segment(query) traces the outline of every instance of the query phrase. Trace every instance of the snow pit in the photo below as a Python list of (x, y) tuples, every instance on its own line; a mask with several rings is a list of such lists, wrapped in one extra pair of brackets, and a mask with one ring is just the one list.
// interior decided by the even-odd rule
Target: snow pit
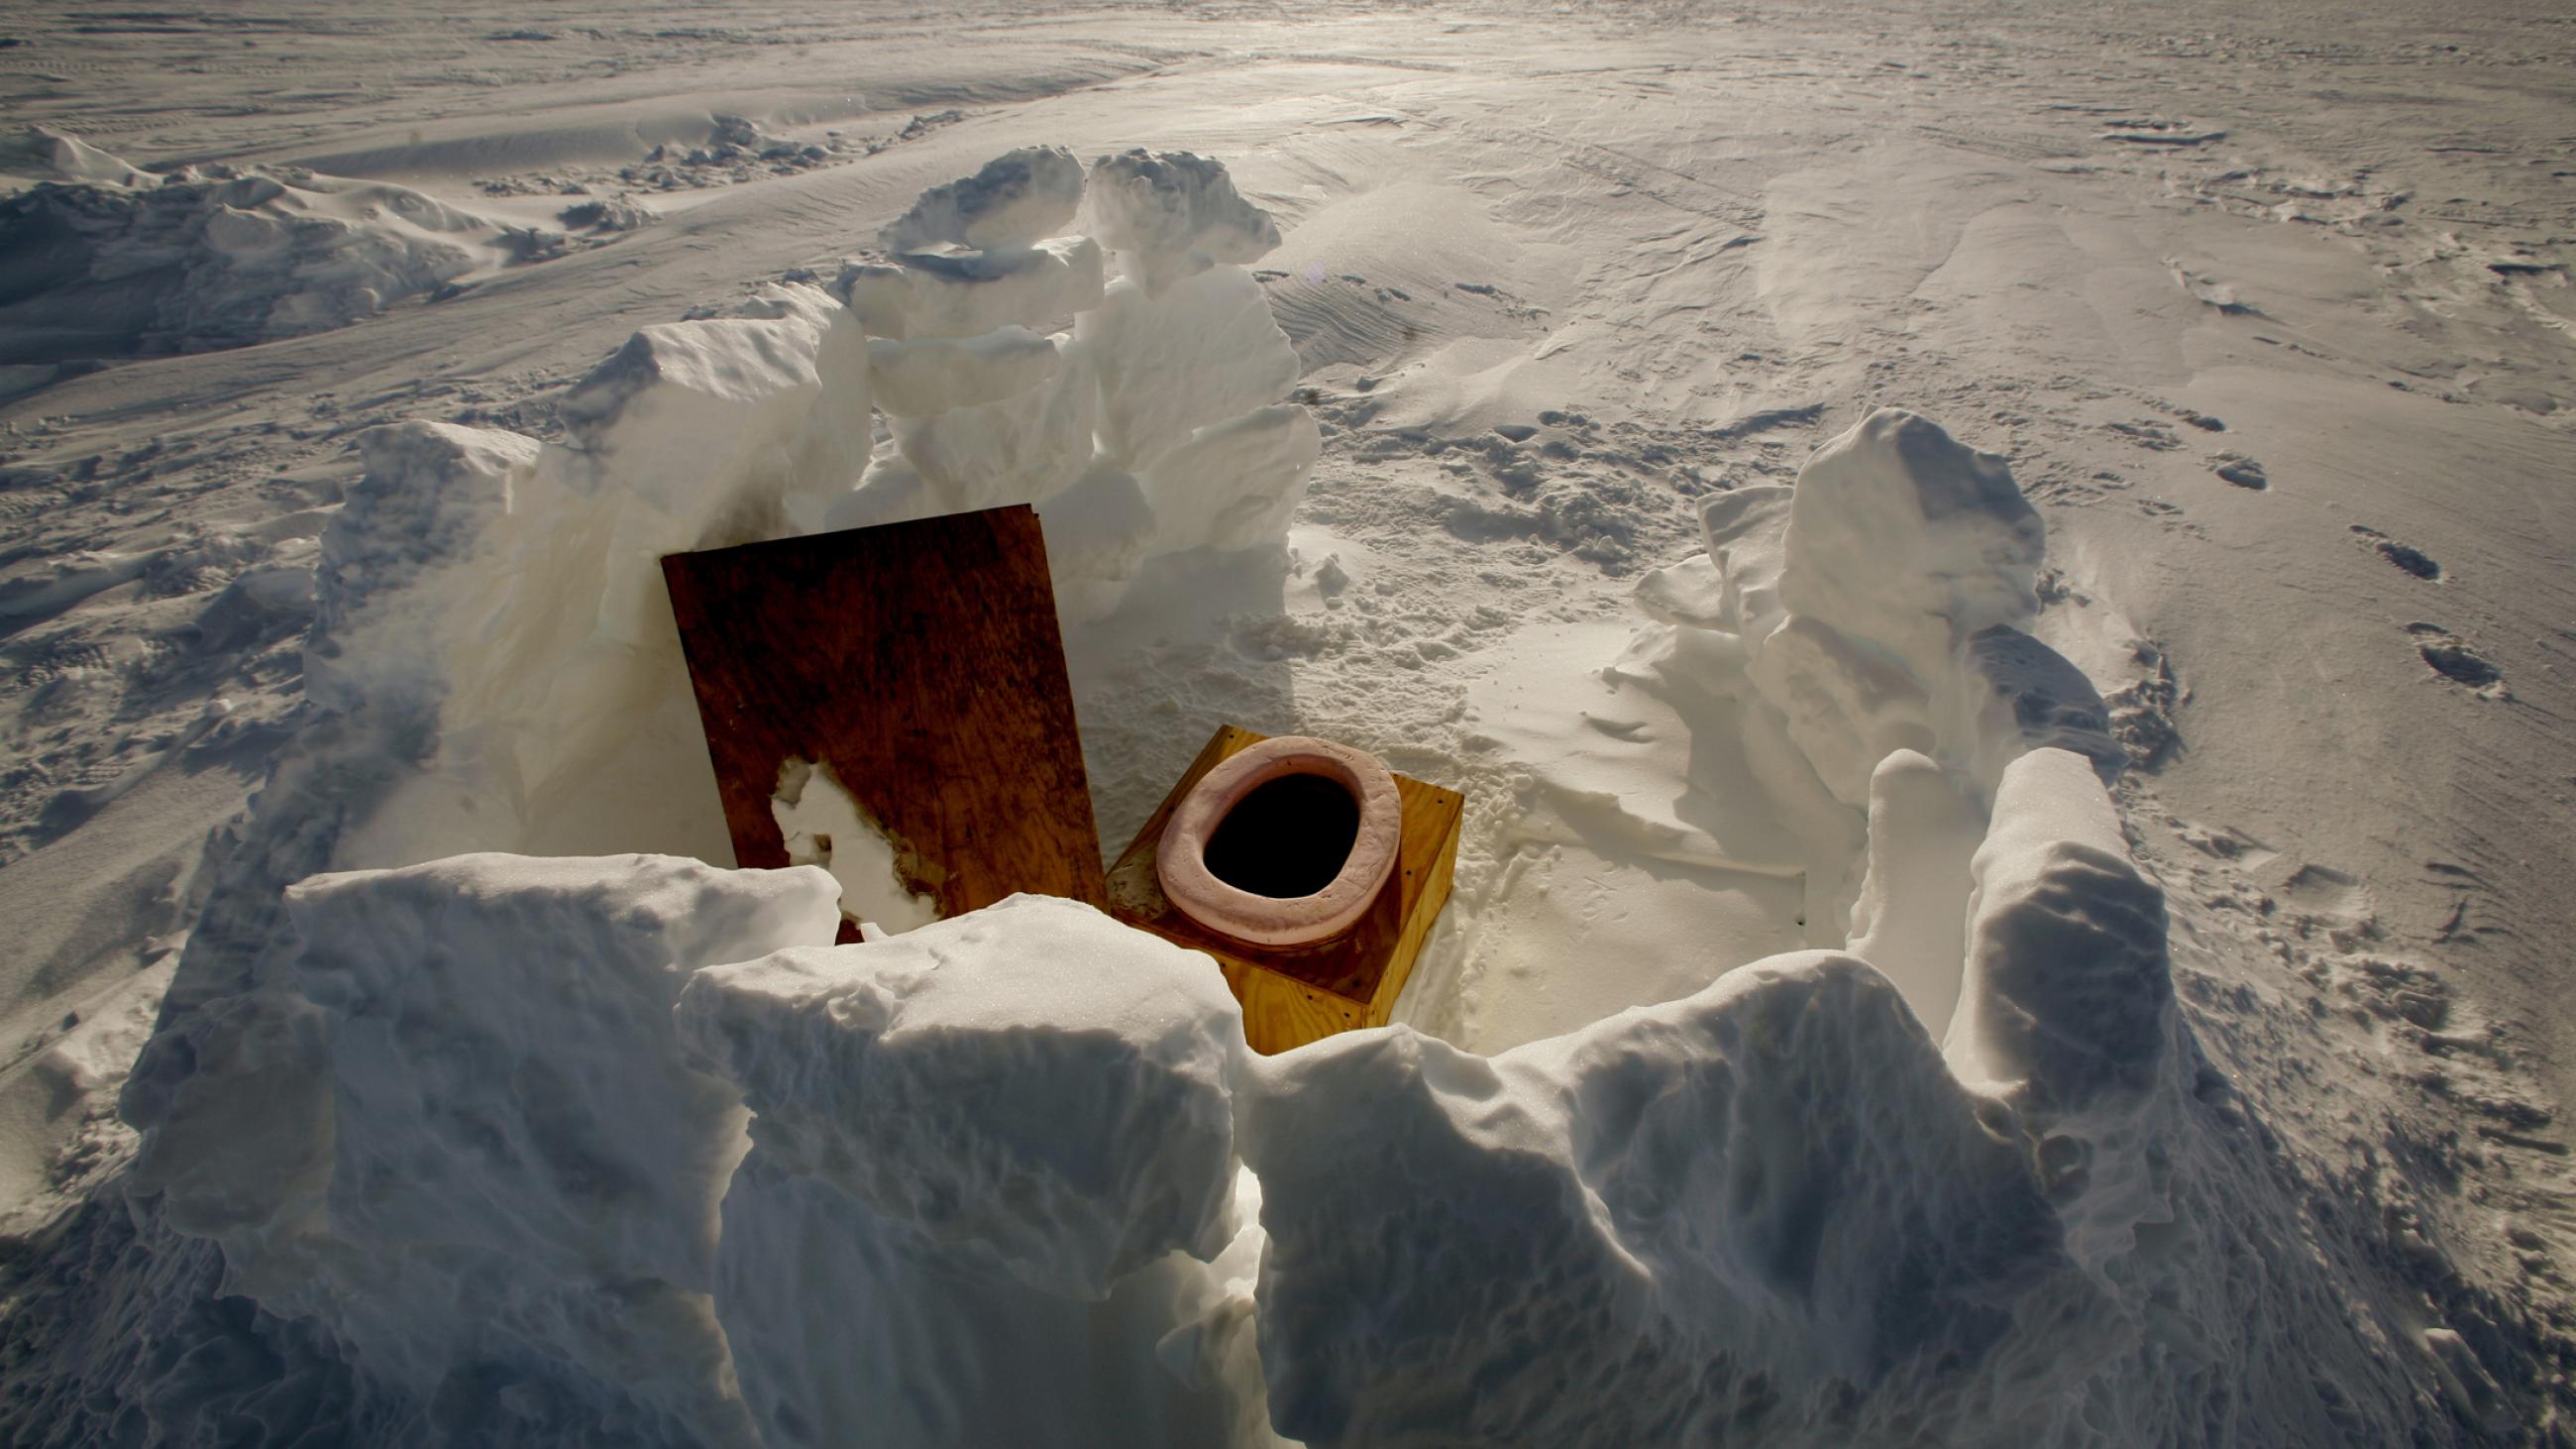
[[(774, 287), (734, 316), (648, 328), (565, 395), (568, 444), (428, 423), (368, 434), (365, 479), (324, 541), (312, 658), (322, 722), (282, 758), (241, 835), (126, 1094), (145, 1212), (220, 1249), (231, 1284), (279, 1319), (313, 1326), (397, 1405), (472, 1400), (504, 1382), (535, 1419), (604, 1425), (623, 1442), (1355, 1444), (2045, 1442), (2120, 1422), (2148, 1440), (2188, 1437), (2205, 1406), (2167, 1387), (2166, 1347), (2242, 1322), (2257, 1291), (2313, 1270), (2277, 1253), (2249, 1275), (2173, 1263), (2273, 1251), (2228, 1214), (2194, 1210), (2196, 1182), (2261, 1180), (2189, 1091), (2197, 1052), (2174, 1007), (2162, 892), (2122, 840), (2098, 695), (2029, 633), (2044, 535), (2006, 468), (1910, 412), (1878, 411), (1816, 453), (1797, 484), (1719, 492), (1701, 510), (1701, 553), (1646, 574), (1634, 620), (1552, 625), (1514, 674), (1471, 693), (1479, 735), (1527, 777), (1508, 827), (1542, 843), (1615, 841), (1622, 884), (1705, 911), (1707, 942), (1628, 937), (1615, 899), (1464, 1046), (1397, 1024), (1259, 1059), (1210, 961), (1074, 903), (1025, 896), (942, 921), (897, 890), (827, 774), (780, 782), (780, 828), (824, 869), (740, 873), (656, 856), (544, 860), (482, 854), (356, 874), (459, 851), (724, 850), (656, 554), (1009, 501), (1037, 506), (1065, 619), (1080, 627), (1282, 539), (1319, 449), (1314, 420), (1282, 401), (1298, 365), (1245, 263), (1279, 240), (1211, 161), (1129, 152), (1092, 168), (1093, 237), (1056, 237), (1085, 192), (1063, 152), (1026, 151), (925, 199), (834, 289)], [(1365, 873), (1372, 816), (1364, 783), (1337, 878)], [(884, 927), (860, 946), (826, 945), (852, 908)]]

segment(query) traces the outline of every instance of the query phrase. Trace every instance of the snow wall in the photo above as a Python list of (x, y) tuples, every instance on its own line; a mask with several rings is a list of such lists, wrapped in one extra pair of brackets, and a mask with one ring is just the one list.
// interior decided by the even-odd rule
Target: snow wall
[[(1673, 667), (1757, 699), (1782, 787), (1867, 820), (1867, 848), (1837, 885), (1847, 944), (1746, 963), (1703, 990), (1486, 1058), (1399, 1025), (1258, 1059), (1206, 961), (1077, 904), (1028, 896), (883, 940), (833, 947), (840, 887), (825, 869), (737, 873), (683, 858), (726, 850), (654, 557), (665, 551), (1010, 502), (1037, 503), (1068, 616), (1111, 609), (1151, 554), (1275, 543), (1318, 451), (1312, 421), (1279, 401), (1297, 366), (1244, 267), (1278, 236), (1210, 161), (1133, 151), (1092, 165), (1034, 148), (929, 194), (831, 287), (771, 287), (735, 317), (646, 328), (562, 400), (570, 445), (423, 422), (366, 435), (367, 477), (324, 542), (307, 727), (221, 853), (221, 877), (122, 1106), (144, 1139), (131, 1184), (137, 1217), (217, 1258), (224, 1290), (257, 1304), (240, 1352), (284, 1371), (154, 1355), (154, 1312), (130, 1306), (114, 1386), (162, 1443), (287, 1439), (328, 1389), (346, 1431), (376, 1442), (800, 1445), (2330, 1442), (2341, 1424), (2406, 1419), (2421, 1393), (2369, 1352), (2371, 1325), (2314, 1266), (2175, 1008), (2162, 891), (2135, 865), (2104, 782), (2118, 760), (2083, 676), (2026, 634), (2044, 531), (2003, 465), (1908, 412), (1878, 411), (1814, 456), (1795, 488), (1739, 488), (1707, 504), (1706, 551), (1650, 581)], [(2294, 1324), (2359, 1320), (2362, 1332), (2301, 1344)]]

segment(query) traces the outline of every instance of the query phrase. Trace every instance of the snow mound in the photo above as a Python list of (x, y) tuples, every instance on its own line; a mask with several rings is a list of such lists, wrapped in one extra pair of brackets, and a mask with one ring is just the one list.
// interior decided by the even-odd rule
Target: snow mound
[(326, 176), (295, 168), (208, 166), (154, 178), (67, 137), (39, 133), (12, 149), (20, 159), (0, 159), (0, 168), (25, 171), (30, 155), (67, 179), (45, 180), (0, 201), (0, 365), (214, 350), (329, 330), (371, 315), (404, 298), (562, 249), (564, 238), (488, 220), (398, 185)]
[(693, 968), (832, 937), (837, 889), (823, 871), (732, 872), (660, 857), (549, 860), (479, 854), (403, 870), (319, 877), (294, 888), (259, 989), (195, 1020), (184, 1035), (193, 1075), (177, 1080), (139, 1068), (124, 1107), (150, 1135), (134, 1179), (175, 1228), (219, 1240), (234, 1284), (275, 1314), (320, 1323), (379, 1379), (428, 1403), (507, 1363), (523, 1397), (573, 1402), (637, 1443), (750, 1442), (710, 1303), (720, 1198), (744, 1147), (740, 1102), (729, 1085), (690, 1066), (672, 1026), (671, 1006)]
[(0, 189), (15, 190), (41, 182), (88, 183), (125, 187), (156, 185), (159, 179), (69, 134), (46, 126), (33, 124), (12, 138), (0, 139)]

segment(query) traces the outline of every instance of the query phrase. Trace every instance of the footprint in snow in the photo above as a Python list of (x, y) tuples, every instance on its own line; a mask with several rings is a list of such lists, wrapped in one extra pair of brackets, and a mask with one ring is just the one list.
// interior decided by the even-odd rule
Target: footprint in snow
[(2254, 460), (2232, 452), (2216, 454), (2211, 461), (2212, 471), (2220, 478), (2232, 484), (2257, 491), (2268, 490), (2268, 478), (2262, 465)]
[(2466, 640), (2439, 625), (2417, 622), (2406, 626), (2408, 632), (2415, 637), (2420, 655), (2439, 675), (2471, 689), (2483, 698), (2508, 701), (2512, 696), (2505, 686), (2501, 670), (2470, 647)]
[(2437, 561), (2419, 550), (2390, 538), (2380, 531), (2363, 525), (2355, 524), (2348, 527), (2389, 564), (2419, 579), (2438, 582), (2444, 578), (2444, 571)]

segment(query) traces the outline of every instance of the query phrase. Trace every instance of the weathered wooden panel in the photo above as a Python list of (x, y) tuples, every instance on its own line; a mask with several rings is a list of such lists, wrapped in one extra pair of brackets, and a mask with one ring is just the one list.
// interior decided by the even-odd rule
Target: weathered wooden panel
[(738, 866), (775, 867), (789, 863), (771, 805), (782, 765), (793, 758), (828, 763), (865, 813), (893, 838), (906, 882), (951, 917), (1025, 890), (1104, 904), (1104, 878), (1039, 521), (1027, 506), (1015, 507), (670, 556), (661, 561), (707, 736)]

